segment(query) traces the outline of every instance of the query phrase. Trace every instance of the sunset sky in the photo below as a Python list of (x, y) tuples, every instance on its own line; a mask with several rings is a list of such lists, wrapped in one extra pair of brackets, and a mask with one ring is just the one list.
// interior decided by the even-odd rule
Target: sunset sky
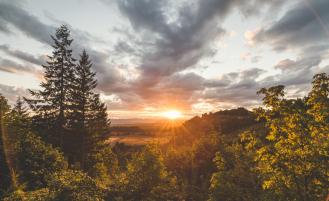
[(42, 78), (42, 69), (41, 65), (45, 63), (46, 55), (50, 55), (52, 50), (50, 34), (54, 34), (55, 29), (62, 24), (68, 24), (74, 39), (72, 47), (76, 59), (84, 48), (90, 54), (98, 80), (98, 90), (106, 103), (111, 118), (155, 118), (167, 111), (178, 110), (186, 117), (213, 111), (241, 106), (249, 108), (257, 106), (262, 98), (255, 95), (258, 89), (280, 84), (287, 85), (288, 94), (302, 95), (310, 88), (309, 83), (313, 75), (320, 72), (329, 72), (329, 0), (323, 0), (167, 0), (55, 0), (0, 0), (0, 92), (13, 103), (18, 96), (28, 96), (26, 89), (37, 89)]

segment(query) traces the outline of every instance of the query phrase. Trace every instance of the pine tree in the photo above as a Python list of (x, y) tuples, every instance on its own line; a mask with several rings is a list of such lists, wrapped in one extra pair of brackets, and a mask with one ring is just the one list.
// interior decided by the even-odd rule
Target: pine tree
[(104, 134), (107, 134), (109, 131), (109, 127), (111, 123), (109, 119), (108, 120), (107, 108), (105, 104), (106, 103), (101, 102), (99, 94), (94, 94), (92, 103), (91, 107), (91, 111), (88, 122), (88, 127), (90, 131), (93, 135), (92, 137), (94, 142), (98, 142), (99, 141), (104, 140)]
[(26, 108), (24, 107), (24, 103), (22, 99), (20, 98), (22, 97), (18, 97), (18, 99), (17, 99), (15, 104), (12, 110), (15, 113), (19, 116), (26, 118), (28, 117), (28, 112)]
[(16, 138), (20, 136), (18, 135), (22, 135), (30, 130), (31, 125), (30, 124), (30, 119), (27, 108), (24, 105), (24, 103), (20, 96), (18, 98), (13, 108), (10, 113), (10, 122), (8, 126), (9, 132), (14, 137)]
[(85, 50), (84, 50), (82, 54), (80, 55), (80, 59), (78, 64), (75, 70), (74, 89), (72, 94), (74, 99), (73, 108), (74, 106), (74, 112), (72, 113), (73, 119), (72, 125), (79, 128), (85, 128), (87, 119), (88, 112), (91, 110), (92, 98), (94, 94), (93, 90), (94, 90), (97, 85), (95, 78), (96, 73), (92, 72), (91, 68), (92, 66), (91, 62)]
[(95, 78), (96, 73), (92, 72), (91, 68), (92, 64), (86, 51), (84, 50), (80, 56), (80, 60), (75, 69), (74, 89), (72, 95), (73, 100), (74, 98), (73, 105), (73, 111), (71, 115), (72, 122), (70, 123), (72, 130), (76, 133), (74, 137), (76, 142), (78, 146), (76, 156), (77, 154), (82, 166), (84, 165), (85, 156), (86, 150), (86, 141), (88, 141), (88, 132), (87, 127), (88, 117), (90, 114), (92, 109), (91, 107), (93, 99), (94, 93), (93, 91), (97, 85)]
[(25, 99), (35, 114), (34, 119), (34, 124), (39, 131), (46, 133), (45, 139), (56, 146), (60, 146), (65, 153), (65, 149), (63, 144), (64, 140), (63, 139), (67, 129), (68, 117), (71, 105), (70, 94), (72, 90), (72, 81), (74, 76), (73, 72), (75, 64), (74, 63), (75, 59), (72, 56), (72, 50), (69, 48), (73, 40), (70, 37), (70, 32), (67, 27), (67, 26), (63, 25), (56, 30), (55, 36), (51, 36), (54, 42), (52, 56), (48, 56), (49, 60), (47, 61), (47, 65), (43, 65), (44, 71), (44, 82), (41, 83), (41, 90), (34, 91), (30, 90), (30, 92), (34, 99)]
[(98, 94), (93, 90), (97, 87), (97, 82), (95, 77), (96, 73), (92, 71), (92, 64), (86, 51), (84, 50), (80, 56), (79, 62), (75, 70), (74, 89), (72, 95), (73, 105), (73, 111), (71, 116), (72, 122), (69, 124), (72, 126), (72, 130), (76, 133), (74, 138), (78, 145), (79, 146), (77, 150), (80, 156), (79, 156), (82, 168), (84, 168), (86, 157), (97, 144), (101, 139), (97, 137), (100, 136), (107, 132), (109, 127), (109, 122), (105, 105), (101, 102)]

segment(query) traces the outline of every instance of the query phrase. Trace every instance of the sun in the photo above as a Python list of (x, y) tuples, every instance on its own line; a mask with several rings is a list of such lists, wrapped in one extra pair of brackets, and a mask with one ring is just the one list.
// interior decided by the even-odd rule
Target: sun
[(179, 118), (182, 117), (182, 113), (180, 111), (174, 110), (168, 110), (170, 111), (166, 111), (162, 113), (163, 116), (169, 119), (174, 120)]

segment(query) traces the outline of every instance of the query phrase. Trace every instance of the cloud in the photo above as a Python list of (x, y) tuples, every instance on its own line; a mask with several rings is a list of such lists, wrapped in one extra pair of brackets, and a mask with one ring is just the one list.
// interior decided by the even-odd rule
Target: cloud
[[(239, 0), (205, 0), (192, 2), (178, 3), (170, 3), (170, 1), (155, 1), (143, 0), (139, 1), (133, 0), (118, 0), (118, 6), (121, 12), (126, 16), (136, 33), (141, 36), (142, 40), (149, 41), (149, 43), (141, 43), (137, 44), (119, 41), (117, 45), (118, 50), (130, 53), (135, 53), (134, 48), (139, 49), (143, 44), (143, 50), (139, 67), (141, 74), (139, 82), (143, 87), (151, 86), (157, 83), (164, 76), (169, 76), (189, 68), (194, 68), (202, 58), (214, 55), (217, 50), (214, 46), (214, 41), (218, 40), (226, 34), (226, 30), (221, 25), (221, 24), (233, 8), (239, 8), (241, 12), (245, 12), (245, 15), (250, 15), (257, 11), (253, 7), (259, 3), (259, 6), (268, 5), (279, 7), (283, 1), (263, 1), (255, 0), (247, 2)], [(129, 33), (127, 39), (131, 41), (133, 35)]]
[(18, 97), (19, 96), (23, 97), (28, 97), (29, 95), (25, 89), (11, 86), (6, 85), (2, 84), (0, 84), (0, 95), (2, 95), (6, 98), (8, 99), (9, 104), (13, 105), (16, 101)]
[(265, 44), (273, 48), (274, 51), (282, 52), (283, 51), (292, 51), (297, 53), (297, 57), (293, 59), (291, 58), (287, 58), (280, 61), (274, 66), (274, 69), (280, 70), (280, 73), (269, 77), (273, 84), (282, 84), (291, 87), (296, 87), (305, 90), (305, 85), (310, 83), (314, 74), (322, 72), (328, 72), (328, 68), (321, 68), (320, 65), (327, 57), (329, 46), (328, 44), (329, 40), (329, 13), (327, 12), (329, 8), (329, 1), (325, 0), (314, 0), (310, 1), (299, 1), (284, 13), (282, 17), (268, 25), (260, 28), (258, 30), (251, 32), (246, 32), (246, 38), (252, 45)]
[(316, 46), (317, 47), (312, 47), (305, 49), (305, 52), (301, 53), (295, 60), (289, 59), (285, 59), (278, 62), (273, 68), (281, 70), (280, 80), (276, 79), (280, 83), (287, 86), (305, 85), (310, 83), (314, 74), (324, 72), (329, 73), (329, 69), (325, 67), (324, 68), (320, 66), (323, 59), (324, 59), (324, 55), (323, 51), (316, 51), (316, 49), (323, 49)]
[(10, 34), (11, 32), (9, 29), (8, 24), (4, 21), (0, 19), (0, 32), (2, 32), (6, 34)]
[(15, 62), (11, 60), (5, 59), (0, 59), (0, 71), (6, 72), (9, 73), (21, 74), (28, 73), (35, 75), (38, 77), (40, 77), (41, 73), (41, 71), (37, 70), (37, 69), (30, 65), (23, 65)]
[(9, 55), (22, 60), (33, 64), (40, 65), (40, 66), (45, 63), (45, 56), (40, 56), (36, 57), (26, 52), (25, 52), (18, 50), (14, 50), (10, 49), (8, 45), (0, 45), (0, 50), (1, 50)]
[(208, 0), (204, 1), (199, 1), (199, 5), (187, 4), (183, 5), (177, 10), (178, 19), (171, 23), (166, 15), (166, 11), (170, 5), (165, 1), (150, 1), (144, 0), (140, 1), (128, 0), (118, 2), (121, 12), (125, 14), (136, 32), (147, 35), (146, 41), (153, 41), (144, 47), (146, 49), (141, 58), (141, 63), (140, 67), (141, 75), (140, 82), (145, 85), (153, 85), (162, 76), (169, 76), (184, 69), (192, 67), (203, 57), (213, 53), (210, 43), (217, 38), (222, 36), (226, 31), (218, 25), (226, 15), (234, 1), (223, 0), (219, 1)]
[[(104, 83), (100, 85), (104, 92), (108, 94), (115, 93), (121, 98), (120, 106), (130, 108), (135, 108), (138, 104), (140, 108), (146, 105), (161, 107), (171, 102), (186, 108), (192, 106), (192, 102), (202, 98), (204, 90), (224, 89), (232, 80), (227, 77), (222, 79), (207, 79), (193, 73), (183, 73), (186, 69), (197, 68), (200, 60), (206, 57), (210, 57), (216, 53), (217, 49), (214, 45), (214, 41), (219, 40), (228, 32), (220, 25), (233, 9), (237, 8), (247, 16), (254, 15), (259, 12), (254, 9), (256, 4), (260, 7), (267, 6), (270, 8), (279, 8), (283, 1), (263, 1), (255, 0), (251, 1), (231, 0), (211, 0), (176, 2), (177, 1), (123, 0), (118, 0), (117, 5), (123, 16), (127, 18), (131, 27), (117, 27), (113, 29), (123, 37), (117, 43), (114, 50), (116, 54), (126, 57), (133, 57), (137, 78), (129, 81), (125, 80), (119, 84), (113, 85)], [(245, 80), (240, 82), (241, 86), (234, 86), (238, 88), (248, 84), (253, 84), (252, 80), (246, 78)], [(261, 58), (258, 56), (254, 56), (251, 62), (256, 62)], [(113, 2), (103, 1), (113, 7)], [(253, 98), (255, 95), (257, 90), (253, 90)]]
[(8, 2), (2, 1), (0, 3), (0, 27), (6, 27), (8, 23), (9, 24), (17, 28), (23, 32), (28, 36), (32, 37), (37, 40), (44, 43), (51, 44), (52, 42), (50, 36), (49, 38), (49, 33), (54, 33), (54, 27), (43, 24), (38, 18), (30, 14), (21, 8), (17, 1)]
[(328, 44), (329, 40), (329, 15), (328, 11), (329, 7), (329, 1), (325, 0), (314, 0), (312, 1), (303, 1), (296, 4), (293, 8), (289, 10), (277, 21), (276, 21), (268, 27), (263, 28), (255, 35), (253, 39), (257, 42), (261, 42), (270, 44), (274, 49), (278, 51), (283, 50), (289, 48), (296, 48), (319, 45)]

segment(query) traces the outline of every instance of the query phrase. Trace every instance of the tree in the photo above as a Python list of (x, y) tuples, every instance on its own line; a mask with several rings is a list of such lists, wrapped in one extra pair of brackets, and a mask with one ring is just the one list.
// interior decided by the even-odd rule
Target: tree
[(329, 153), (329, 142), (328, 133), (329, 129), (328, 118), (329, 105), (328, 92), (328, 77), (324, 74), (319, 74), (314, 76), (313, 87), (308, 96), (302, 99), (285, 99), (283, 86), (272, 87), (268, 89), (262, 89), (258, 92), (265, 95), (263, 101), (265, 108), (257, 109), (259, 117), (265, 119), (268, 132), (265, 140), (262, 145), (257, 148), (255, 159), (257, 162), (258, 169), (263, 178), (263, 188), (271, 190), (283, 199), (294, 200), (315, 200), (324, 199), (329, 185), (328, 179)]
[(166, 169), (163, 163), (163, 160), (159, 152), (159, 150), (154, 147), (149, 146), (145, 148), (141, 151), (134, 154), (134, 155), (127, 165), (127, 170), (118, 176), (114, 181), (110, 189), (109, 200), (118, 200), (137, 201), (141, 200), (146, 201), (167, 200), (178, 201), (182, 200), (181, 194), (175, 177), (170, 174)]
[(66, 169), (68, 165), (64, 158), (62, 154), (58, 149), (54, 148), (50, 145), (42, 141), (40, 137), (32, 133), (26, 133), (24, 137), (20, 139), (19, 148), (16, 152), (18, 160), (19, 178), (21, 182), (25, 184), (25, 188), (28, 190), (35, 190), (41, 188), (47, 187), (47, 178), (51, 175), (59, 171)]
[(119, 172), (119, 163), (117, 155), (112, 151), (112, 147), (108, 144), (103, 142), (99, 142), (98, 144), (91, 149), (87, 157), (86, 164), (86, 171), (91, 177), (96, 179), (103, 186), (108, 186)]
[(98, 186), (97, 182), (83, 172), (76, 170), (65, 169), (60, 171), (55, 172), (47, 177), (47, 187), (31, 191), (26, 191), (18, 190), (5, 197), (3, 201), (103, 201), (105, 196), (105, 189)]
[(78, 144), (77, 151), (78, 155), (80, 155), (79, 160), (83, 169), (86, 157), (86, 143), (90, 138), (87, 127), (89, 118), (91, 118), (91, 107), (93, 99), (94, 93), (93, 91), (97, 85), (95, 78), (95, 73), (91, 71), (92, 64), (85, 50), (84, 50), (80, 56), (79, 62), (75, 70), (75, 78), (73, 83), (74, 85), (74, 90), (72, 91), (72, 95), (74, 98), (72, 103), (73, 109), (72, 115), (71, 119), (72, 119), (71, 125), (72, 129), (75, 134), (74, 139), (75, 137), (76, 144)]
[(18, 97), (14, 106), (12, 110), (13, 115), (17, 116), (23, 119), (28, 119), (28, 112), (26, 108), (24, 107), (24, 103), (22, 99), (20, 98), (22, 97)]
[(80, 59), (78, 64), (74, 71), (75, 75), (74, 83), (74, 89), (72, 93), (72, 106), (73, 110), (71, 118), (72, 120), (71, 125), (72, 129), (75, 134), (74, 138), (78, 145), (77, 152), (80, 155), (79, 160), (83, 169), (86, 169), (85, 165), (86, 161), (88, 155), (92, 150), (95, 147), (103, 140), (101, 137), (109, 132), (109, 122), (107, 114), (107, 109), (104, 104), (100, 101), (99, 94), (95, 93), (95, 89), (97, 85), (96, 77), (96, 73), (92, 71), (92, 64), (86, 51), (84, 50), (80, 56)]
[[(223, 200), (228, 201), (251, 201), (249, 200), (258, 201), (275, 200), (274, 197), (267, 192), (262, 189), (261, 177), (257, 171), (257, 167), (254, 161), (254, 152), (247, 147), (245, 147), (243, 143), (237, 141), (232, 144), (222, 143), (221, 145), (221, 149), (216, 155), (214, 162), (217, 167), (217, 171), (212, 175), (210, 188), (209, 201), (219, 201)], [(247, 134), (248, 133), (243, 133), (242, 136)]]
[(95, 145), (99, 142), (104, 140), (106, 136), (106, 134), (109, 134), (109, 128), (111, 123), (107, 113), (107, 108), (105, 104), (106, 103), (101, 102), (99, 94), (94, 94), (93, 99), (93, 101), (91, 107), (90, 117), (88, 122), (88, 126), (89, 131), (92, 135), (91, 136), (91, 144), (88, 146), (92, 146)]
[(16, 177), (14, 169), (14, 165), (13, 148), (11, 145), (9, 137), (7, 130), (7, 123), (8, 117), (10, 110), (7, 99), (0, 94), (0, 149), (0, 196), (11, 187), (15, 188), (17, 185), (16, 181)]
[(19, 138), (24, 138), (24, 134), (25, 134), (31, 131), (31, 120), (28, 113), (27, 109), (24, 107), (24, 103), (20, 97), (19, 97), (16, 102), (14, 106), (10, 112), (8, 116), (8, 121), (7, 125), (8, 133), (10, 133), (11, 138), (13, 142), (12, 143), (17, 145), (17, 142), (21, 139)]
[(52, 193), (54, 197), (53, 201), (103, 201), (105, 196), (105, 189), (102, 188), (97, 184), (98, 183), (86, 174), (80, 171), (76, 170), (63, 170), (65, 171), (60, 171), (53, 174), (48, 180), (48, 187), (50, 192)]
[(71, 108), (71, 101), (72, 83), (74, 76), (73, 72), (75, 64), (74, 63), (74, 58), (72, 58), (72, 50), (69, 48), (73, 40), (70, 37), (70, 32), (67, 27), (67, 26), (63, 25), (56, 30), (55, 36), (51, 36), (54, 42), (52, 56), (48, 56), (49, 60), (47, 61), (47, 65), (43, 65), (44, 71), (44, 80), (41, 84), (42, 89), (37, 91), (29, 90), (34, 99), (25, 99), (35, 114), (33, 118), (34, 126), (44, 135), (45, 139), (53, 144), (53, 145), (58, 146), (65, 152), (64, 141), (65, 134), (67, 131), (68, 116)]

